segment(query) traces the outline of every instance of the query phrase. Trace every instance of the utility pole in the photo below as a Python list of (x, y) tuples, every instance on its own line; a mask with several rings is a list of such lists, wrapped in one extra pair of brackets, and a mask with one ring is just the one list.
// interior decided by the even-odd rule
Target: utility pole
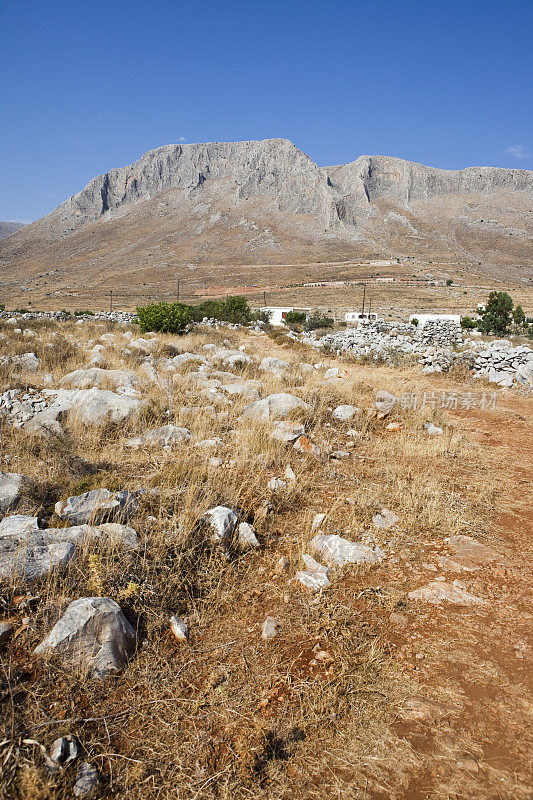
[(363, 285), (364, 288), (363, 297), (362, 314), (364, 315), (365, 304), (366, 290), (366, 284)]
[(264, 307), (266, 307), (266, 291), (263, 291), (263, 297)]
[(178, 279), (177, 284), (177, 301), (179, 304), (180, 296), (180, 279)]
[(368, 310), (369, 318), (370, 318), (371, 309), (372, 303), (372, 298), (370, 298), (369, 303), (369, 312)]
[(113, 309), (113, 293), (111, 289), (110, 291), (110, 310), (112, 313)]

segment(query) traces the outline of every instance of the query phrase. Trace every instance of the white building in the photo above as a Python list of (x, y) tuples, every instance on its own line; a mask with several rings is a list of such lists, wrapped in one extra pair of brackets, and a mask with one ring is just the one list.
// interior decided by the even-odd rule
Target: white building
[(427, 322), (436, 320), (453, 322), (458, 325), (460, 325), (460, 315), (450, 314), (432, 314), (414, 313), (409, 317), (409, 322), (412, 323), (413, 319), (418, 320), (418, 327), (423, 328)]
[(287, 314), (292, 311), (299, 313), (305, 313), (306, 317), (306, 322), (309, 318), (310, 314), (310, 309), (293, 307), (265, 307), (259, 310), (270, 313), (270, 324), (274, 326), (280, 326), (285, 324), (284, 320)]

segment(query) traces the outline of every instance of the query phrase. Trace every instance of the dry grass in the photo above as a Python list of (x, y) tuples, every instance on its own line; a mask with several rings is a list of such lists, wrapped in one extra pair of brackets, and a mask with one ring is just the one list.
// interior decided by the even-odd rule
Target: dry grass
[[(79, 736), (86, 757), (102, 770), (104, 795), (111, 797), (199, 800), (205, 798), (417, 798), (435, 762), (396, 727), (404, 698), (418, 693), (453, 704), (456, 693), (422, 683), (397, 657), (388, 621), (391, 612), (405, 608), (405, 571), (419, 569), (429, 545), (456, 533), (487, 534), (499, 479), (480, 445), (441, 412), (393, 412), (403, 431), (388, 435), (384, 423), (366, 414), (379, 387), (398, 393), (430, 381), (409, 369), (346, 364), (347, 378), (324, 383), (323, 369), (303, 374), (300, 363), (318, 357), (281, 342), (232, 331), (200, 331), (183, 337), (160, 336), (153, 358), (185, 351), (201, 353), (205, 343), (241, 345), (259, 361), (264, 354), (281, 356), (293, 365), (286, 378), (257, 374), (255, 366), (242, 369), (242, 377), (263, 380), (263, 395), (286, 389), (310, 403), (312, 411), (303, 417), (309, 437), (321, 448), (321, 459), (301, 455), (273, 440), (265, 428), (243, 425), (239, 419), (245, 400), (226, 404), (214, 419), (204, 412), (186, 418), (183, 408), (210, 405), (186, 379), (190, 366), (170, 381), (161, 374), (156, 385), (141, 377), (143, 412), (124, 426), (89, 427), (72, 422), (63, 437), (44, 438), (0, 422), (2, 469), (26, 474), (33, 483), (16, 512), (34, 512), (54, 524), (53, 502), (95, 487), (145, 489), (134, 524), (141, 544), (135, 553), (104, 545), (88, 546), (66, 571), (31, 588), (35, 599), (20, 604), (20, 586), (5, 586), (1, 597), (4, 617), (17, 623), (17, 636), (2, 659), (2, 706), (5, 738), (20, 747), (5, 762), (16, 767), (7, 795), (26, 799), (70, 797), (73, 771), (49, 779), (36, 744), (20, 744), (20, 733), (47, 746), (59, 735), (70, 732)], [(103, 685), (53, 659), (38, 662), (30, 653), (73, 597), (101, 595), (116, 599), (140, 634), (137, 653), (120, 677)], [(124, 353), (123, 330), (99, 324), (32, 326), (40, 336), (27, 344), (7, 326), (2, 326), (6, 353), (36, 352), (42, 359), (42, 370), (29, 376), (2, 371), (0, 391), (19, 385), (42, 386), (45, 373), (52, 372), (54, 381), (88, 362), (87, 350), (104, 332), (114, 332), (116, 345), (107, 344), (104, 354), (108, 367), (138, 369), (142, 356)], [(347, 570), (333, 579), (331, 589), (315, 597), (291, 580), (310, 541), (312, 516), (321, 510), (327, 514), (322, 530), (381, 544), (388, 553), (386, 564), (375, 570)], [(219, 503), (233, 507), (256, 528), (262, 548), (245, 554), (235, 551), (229, 560), (209, 544), (198, 521), (206, 509)], [(150, 427), (172, 422), (189, 425), (196, 440), (220, 436), (219, 448), (205, 450), (186, 445), (166, 451), (127, 447), (124, 441)], [(441, 758), (443, 781), (431, 777), (433, 798), (472, 796), (470, 783), (453, 772), (457, 793), (447, 793), (456, 750)], [(167, 620), (172, 613), (188, 617), (192, 637), (187, 645), (173, 641)], [(401, 523), (392, 531), (376, 532), (371, 516), (385, 505), (398, 513)], [(491, 799), (494, 787), (515, 778), (499, 771), (483, 780), (476, 797)], [(267, 613), (280, 619), (281, 633), (271, 642), (262, 641), (259, 628)], [(349, 423), (335, 423), (330, 410), (342, 402), (364, 409)], [(289, 464), (297, 478), (275, 496), (266, 488), (270, 477), (282, 477)], [(444, 437), (427, 438), (421, 426), (428, 417), (447, 427)], [(349, 447), (350, 459), (335, 462), (327, 453)], [(437, 633), (427, 638), (427, 654), (440, 647)], [(281, 555), (289, 558), (289, 572), (278, 570)], [(465, 732), (464, 747), (475, 748), (475, 740)], [(213, 455), (223, 458), (222, 468), (209, 464)], [(431, 378), (445, 386), (458, 378)], [(515, 796), (522, 798), (519, 778)]]

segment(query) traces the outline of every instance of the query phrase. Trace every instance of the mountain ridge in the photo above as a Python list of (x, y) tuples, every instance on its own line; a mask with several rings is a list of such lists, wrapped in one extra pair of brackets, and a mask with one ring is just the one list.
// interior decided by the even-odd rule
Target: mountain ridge
[(452, 260), (480, 267), (481, 272), (495, 275), (502, 266), (519, 276), (533, 261), (533, 171), (492, 167), (468, 167), (461, 170), (443, 170), (391, 156), (362, 156), (344, 165), (321, 167), (286, 138), (245, 141), (166, 145), (152, 149), (131, 164), (108, 171), (96, 177), (50, 213), (0, 243), (1, 270), (14, 281), (16, 273), (34, 275), (46, 265), (57, 268), (59, 275), (81, 275), (89, 282), (129, 270), (188, 264), (261, 264), (375, 257), (412, 257), (424, 260)]

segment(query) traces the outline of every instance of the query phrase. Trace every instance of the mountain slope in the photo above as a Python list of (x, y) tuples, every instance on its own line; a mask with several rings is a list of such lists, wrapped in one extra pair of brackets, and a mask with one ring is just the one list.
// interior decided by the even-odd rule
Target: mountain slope
[(377, 256), (409, 256), (476, 264), (476, 269), (495, 276), (503, 265), (512, 274), (523, 275), (524, 267), (533, 263), (533, 173), (525, 170), (470, 168), (459, 171), (441, 170), (390, 157), (363, 156), (346, 165), (320, 168), (288, 140), (274, 139), (249, 142), (169, 145), (150, 151), (131, 165), (101, 175), (46, 216), (0, 243), (0, 264), (8, 284), (20, 277), (36, 280), (47, 269), (47, 287), (70, 281), (92, 285), (120, 275), (126, 280), (135, 273), (189, 264), (210, 265), (289, 263)]
[(0, 240), (14, 233), (24, 227), (25, 227), (25, 223), (23, 223), (12, 221), (0, 221)]

